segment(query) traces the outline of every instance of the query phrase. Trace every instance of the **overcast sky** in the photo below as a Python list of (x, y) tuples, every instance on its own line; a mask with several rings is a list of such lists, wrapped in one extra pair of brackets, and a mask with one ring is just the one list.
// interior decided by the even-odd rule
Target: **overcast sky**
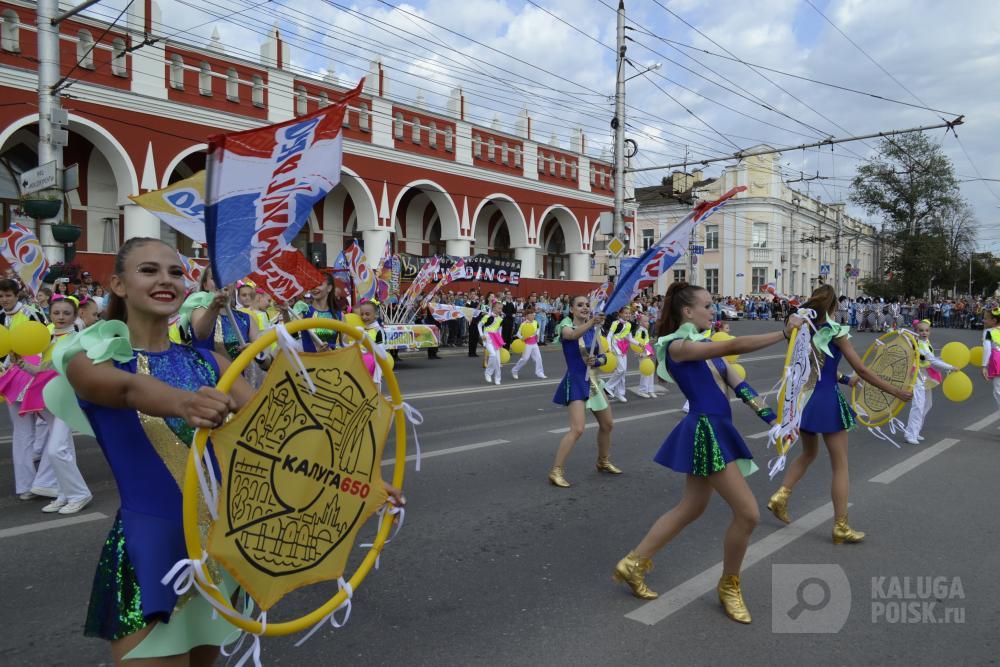
[[(1000, 109), (1000, 3), (983, 0), (809, 0), (713, 0), (632, 0), (626, 4), (630, 38), (627, 55), (639, 69), (628, 67), (629, 76), (658, 61), (663, 68), (630, 80), (627, 93), (629, 135), (639, 144), (636, 166), (654, 166), (707, 156), (717, 156), (765, 142), (775, 146), (931, 124), (964, 113), (967, 122), (956, 129), (961, 143), (941, 129), (927, 133), (950, 157), (978, 219), (980, 249), (1000, 252), (1000, 183), (972, 179), (1000, 177), (996, 133)], [(165, 34), (183, 31), (176, 39), (204, 44), (215, 27), (231, 55), (256, 56), (264, 34), (276, 21), (292, 48), (293, 65), (321, 76), (332, 70), (346, 84), (362, 77), (375, 55), (381, 55), (392, 79), (390, 95), (409, 102), (422, 95), (428, 108), (444, 108), (451, 87), (463, 86), (471, 120), (489, 125), (497, 115), (503, 129), (511, 131), (519, 109), (529, 107), (537, 140), (548, 141), (553, 134), (566, 147), (573, 127), (583, 127), (594, 156), (609, 148), (614, 76), (615, 0), (425, 0), (420, 2), (323, 0), (161, 0)], [(875, 140), (820, 150), (786, 152), (781, 159), (785, 180), (818, 174), (824, 178), (792, 185), (827, 202), (844, 201), (855, 166), (875, 149)], [(884, 101), (765, 71), (681, 45), (687, 45), (789, 73), (876, 94), (940, 112)], [(89, 13), (113, 19), (127, 0), (104, 0)], [(637, 185), (656, 184), (666, 171), (638, 175)], [(717, 175), (719, 165), (705, 171)]]

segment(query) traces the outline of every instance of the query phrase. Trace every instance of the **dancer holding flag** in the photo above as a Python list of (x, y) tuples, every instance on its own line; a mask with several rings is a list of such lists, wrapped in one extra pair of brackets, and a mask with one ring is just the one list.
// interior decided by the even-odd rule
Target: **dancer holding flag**
[(565, 461), (585, 430), (585, 413), (587, 409), (592, 411), (598, 424), (597, 446), (598, 454), (596, 465), (598, 472), (621, 474), (621, 470), (610, 461), (611, 435), (613, 420), (611, 409), (604, 394), (603, 383), (597, 378), (596, 369), (607, 361), (603, 353), (594, 354), (593, 350), (605, 317), (601, 314), (593, 314), (587, 296), (580, 295), (572, 298), (570, 304), (570, 316), (562, 320), (556, 327), (556, 335), (560, 340), (567, 368), (566, 373), (557, 387), (553, 400), (557, 404), (567, 406), (569, 410), (569, 431), (562, 437), (548, 480), (555, 486), (565, 488), (570, 486), (564, 475)]
[(824, 361), (813, 391), (803, 410), (800, 428), (803, 447), (799, 456), (788, 465), (781, 487), (769, 500), (767, 507), (779, 520), (789, 524), (788, 500), (793, 488), (816, 458), (821, 433), (829, 453), (832, 471), (831, 493), (835, 519), (832, 534), (834, 544), (861, 542), (865, 536), (864, 532), (853, 530), (848, 523), (848, 505), (849, 485), (847, 432), (856, 426), (854, 412), (837, 387), (837, 383), (849, 385), (858, 381), (846, 376), (838, 376), (838, 366), (842, 357), (854, 368), (861, 380), (903, 401), (912, 400), (911, 391), (901, 391), (883, 380), (865, 366), (849, 341), (849, 327), (836, 324), (837, 298), (836, 291), (829, 285), (820, 285), (801, 308), (817, 313), (813, 323), (817, 327), (811, 343), (823, 356)]
[(749, 623), (751, 618), (742, 597), (740, 582), (741, 565), (752, 532), (759, 518), (757, 503), (744, 477), (756, 470), (751, 453), (733, 423), (727, 391), (731, 387), (766, 423), (776, 420), (774, 412), (760, 402), (755, 391), (722, 359), (728, 355), (749, 353), (788, 339), (792, 330), (804, 321), (793, 315), (783, 331), (713, 342), (702, 333), (711, 327), (714, 316), (711, 295), (701, 287), (678, 282), (671, 285), (664, 298), (655, 347), (661, 377), (675, 382), (690, 401), (690, 411), (671, 432), (653, 460), (687, 476), (680, 503), (655, 522), (641, 542), (618, 563), (613, 574), (614, 580), (626, 582), (636, 597), (650, 600), (659, 596), (644, 583), (645, 576), (652, 568), (651, 558), (686, 526), (703, 513), (714, 490), (728, 503), (734, 515), (725, 536), (723, 570), (717, 589), (725, 614), (735, 621)]

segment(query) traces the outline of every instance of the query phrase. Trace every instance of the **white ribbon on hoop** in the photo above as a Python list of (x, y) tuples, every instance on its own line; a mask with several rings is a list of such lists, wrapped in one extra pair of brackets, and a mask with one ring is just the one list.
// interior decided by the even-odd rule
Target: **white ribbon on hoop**
[(275, 327), (279, 348), (288, 356), (291, 361), (297, 368), (310, 393), (315, 395), (316, 391), (315, 385), (299, 355), (298, 344), (296, 340), (292, 337), (283, 323), (279, 323)]
[[(195, 462), (195, 468), (200, 488), (204, 501), (213, 520), (218, 518), (217, 506), (218, 504), (218, 483), (216, 479), (214, 466), (209, 453), (208, 440), (201, 456)], [(200, 428), (195, 430), (195, 439), (197, 439), (198, 432), (205, 429)]]
[[(391, 533), (383, 543), (383, 547), (388, 544), (396, 537), (402, 526), (405, 518), (405, 508), (388, 502), (383, 507), (378, 510), (379, 519), (376, 531), (376, 535), (380, 533), (386, 514), (397, 517), (395, 525)], [(375, 561), (374, 567), (377, 571), (380, 566), (381, 551)], [(374, 546), (374, 543), (363, 543), (358, 545), (359, 548), (370, 548)]]
[[(353, 587), (342, 576), (338, 580), (338, 587), (346, 592), (346, 598), (340, 605), (312, 627), (308, 633), (297, 642), (294, 646), (299, 647), (307, 641), (322, 627), (329, 622), (332, 628), (337, 629), (342, 628), (348, 621), (351, 614), (352, 607)], [(340, 609), (345, 609), (342, 620), (338, 620), (335, 615)]]
[(241, 649), (248, 635), (253, 637), (251, 644), (236, 663), (234, 667), (243, 667), (248, 661), (252, 660), (255, 667), (263, 667), (260, 659), (261, 647), (261, 643), (260, 639), (263, 635), (266, 629), (267, 623), (267, 612), (262, 610), (257, 619), (261, 625), (260, 633), (255, 633), (241, 632), (230, 644), (236, 643), (232, 649), (228, 649), (229, 644), (220, 647), (220, 653), (225, 657), (230, 657), (236, 655)]
[(416, 426), (421, 425), (424, 419), (421, 413), (409, 403), (405, 402), (393, 406), (393, 410), (396, 411), (402, 410), (406, 419), (412, 426), (414, 439), (415, 455), (415, 467), (416, 471), (421, 471), (421, 451)]

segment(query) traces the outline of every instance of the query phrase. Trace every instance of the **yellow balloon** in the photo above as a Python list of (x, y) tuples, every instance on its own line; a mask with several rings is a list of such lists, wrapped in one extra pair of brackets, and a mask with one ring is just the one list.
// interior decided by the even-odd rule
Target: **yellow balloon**
[(728, 355), (724, 357), (725, 361), (730, 364), (735, 364), (740, 356), (737, 354), (731, 354), (733, 355)]
[(735, 363), (730, 365), (732, 369), (736, 372), (740, 379), (741, 380), (745, 380), (746, 376), (746, 372), (744, 367), (739, 364)]
[(343, 321), (346, 325), (353, 327), (359, 327), (364, 328), (364, 324), (359, 315), (355, 313), (348, 313), (344, 315)]
[(971, 396), (973, 387), (971, 380), (965, 373), (959, 371), (950, 373), (945, 379), (942, 385), (943, 392), (948, 399), (955, 402), (965, 401)]
[(500, 358), (501, 364), (507, 364), (510, 360), (510, 351), (505, 348), (500, 348)]
[(20, 324), (10, 332), (10, 343), (11, 351), (21, 356), (28, 356), (40, 354), (46, 350), (50, 341), (50, 332), (44, 324), (36, 321), (28, 321)]
[(651, 358), (645, 358), (640, 362), (639, 366), (639, 370), (642, 376), (651, 376), (655, 371), (655, 364)]
[(605, 373), (611, 373), (616, 369), (617, 365), (617, 358), (611, 354), (606, 354), (606, 363), (598, 368), (599, 370)]
[(608, 352), (609, 348), (609, 343), (607, 337), (600, 335), (599, 342), (600, 352), (604, 353)]
[(632, 352), (636, 354), (640, 354), (644, 351), (644, 347), (640, 345), (636, 344), (630, 344), (630, 348)]
[(510, 351), (516, 354), (523, 354), (526, 348), (526, 344), (524, 340), (520, 339), (515, 339), (511, 344)]
[(10, 332), (6, 327), (0, 326), (0, 357), (5, 356), (11, 351)]
[[(980, 367), (982, 364), (984, 350), (982, 346), (976, 346), (970, 349), (970, 364), (976, 367)], [(0, 350), (2, 350), (2, 336), (0, 336)]]
[(724, 331), (718, 331), (711, 335), (711, 340), (716, 342), (721, 341), (730, 340), (735, 337)]
[(958, 369), (964, 368), (970, 362), (970, 351), (968, 347), (960, 342), (954, 341), (945, 345), (941, 351), (941, 357), (945, 362), (954, 366)]

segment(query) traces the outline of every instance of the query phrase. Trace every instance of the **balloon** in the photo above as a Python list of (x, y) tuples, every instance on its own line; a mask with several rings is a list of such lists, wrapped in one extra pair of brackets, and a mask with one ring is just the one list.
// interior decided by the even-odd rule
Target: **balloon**
[(515, 339), (511, 344), (510, 351), (516, 354), (523, 354), (526, 348), (526, 344), (524, 340), (520, 339)]
[(737, 354), (731, 354), (733, 355), (728, 355), (724, 357), (725, 361), (730, 364), (735, 364), (740, 356)]
[(945, 345), (941, 351), (941, 358), (947, 363), (959, 369), (964, 368), (970, 362), (970, 351), (968, 347), (960, 342), (954, 341)]
[(642, 354), (644, 350), (644, 346), (637, 344), (630, 344), (630, 348), (632, 352), (638, 355), (638, 354)]
[(716, 342), (721, 341), (730, 340), (735, 337), (724, 331), (718, 331), (711, 335), (711, 340)]
[(639, 366), (639, 370), (642, 376), (651, 376), (655, 371), (655, 364), (652, 359), (646, 358), (640, 362)]
[(5, 356), (11, 351), (10, 334), (9, 330), (6, 327), (0, 326), (0, 357)]
[(609, 343), (607, 337), (603, 336), (600, 336), (599, 341), (599, 347), (601, 352), (604, 353), (608, 352), (609, 348)]
[(28, 321), (20, 324), (9, 333), (11, 351), (21, 356), (28, 356), (40, 354), (46, 350), (50, 342), (50, 332), (44, 324), (36, 321)]
[(507, 364), (510, 360), (510, 351), (505, 348), (500, 348), (500, 360), (501, 364)]
[(343, 319), (344, 323), (353, 328), (356, 327), (364, 328), (364, 324), (359, 315), (355, 313), (346, 313)]
[(614, 371), (617, 366), (617, 358), (611, 354), (606, 354), (606, 363), (598, 368), (605, 373), (610, 373)]
[[(970, 349), (970, 364), (976, 367), (981, 367), (982, 365), (983, 355), (984, 351), (982, 346), (976, 346)], [(0, 350), (2, 350), (2, 336), (0, 336)]]
[(736, 372), (739, 377), (741, 381), (746, 379), (746, 372), (744, 367), (740, 364), (734, 363), (729, 366)]
[(945, 379), (942, 385), (943, 392), (948, 399), (955, 402), (965, 401), (971, 396), (973, 387), (971, 380), (965, 373), (959, 371), (950, 373)]

